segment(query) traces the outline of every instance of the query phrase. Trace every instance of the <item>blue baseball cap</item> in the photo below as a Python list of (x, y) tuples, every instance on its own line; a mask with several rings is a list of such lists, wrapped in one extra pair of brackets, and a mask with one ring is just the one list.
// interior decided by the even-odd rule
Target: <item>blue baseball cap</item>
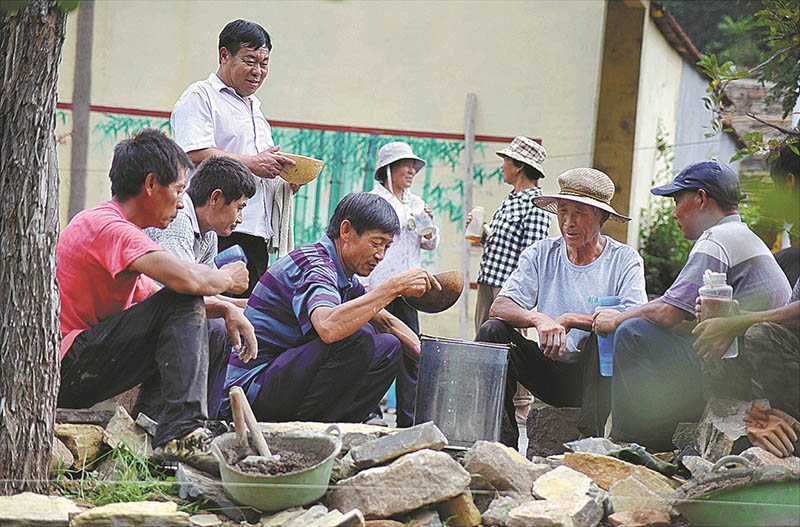
[(652, 194), (663, 196), (670, 196), (680, 191), (688, 189), (703, 189), (711, 197), (719, 201), (732, 204), (738, 204), (742, 198), (738, 175), (731, 167), (715, 159), (688, 165), (677, 175), (671, 183), (650, 189)]

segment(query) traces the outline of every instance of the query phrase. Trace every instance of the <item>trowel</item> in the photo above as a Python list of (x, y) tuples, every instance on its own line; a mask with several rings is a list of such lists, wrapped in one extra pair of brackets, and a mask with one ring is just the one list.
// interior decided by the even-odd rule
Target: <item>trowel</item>
[(242, 461), (247, 463), (274, 462), (280, 460), (280, 455), (273, 455), (270, 450), (264, 437), (263, 433), (259, 430), (257, 421), (245, 394), (242, 388), (238, 386), (232, 386), (229, 392), (232, 413), (234, 420), (237, 449), (241, 452), (246, 452), (250, 449), (247, 437), (247, 429), (249, 431), (258, 455), (249, 455)]

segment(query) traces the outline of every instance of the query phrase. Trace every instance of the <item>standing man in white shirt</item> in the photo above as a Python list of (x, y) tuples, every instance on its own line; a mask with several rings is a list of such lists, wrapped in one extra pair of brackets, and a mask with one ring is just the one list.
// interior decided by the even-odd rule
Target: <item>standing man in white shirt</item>
[(272, 45), (269, 33), (259, 24), (239, 19), (228, 23), (219, 35), (219, 68), (206, 79), (194, 83), (185, 90), (173, 109), (171, 117), (171, 126), (176, 141), (196, 165), (212, 155), (230, 156), (242, 162), (256, 178), (256, 192), (244, 211), (242, 223), (231, 236), (219, 240), (219, 250), (239, 244), (247, 256), (250, 281), (248, 289), (242, 296), (246, 298), (268, 267), (268, 249), (277, 245), (277, 236), (291, 236), (291, 228), (286, 232), (275, 232), (272, 226), (288, 223), (277, 221), (276, 214), (288, 214), (290, 218), (294, 207), (283, 208), (275, 207), (276, 192), (290, 192), (288, 183), (275, 178), (285, 165), (294, 165), (293, 161), (279, 154), (279, 147), (274, 145), (270, 126), (260, 109), (260, 102), (254, 95), (266, 78)]

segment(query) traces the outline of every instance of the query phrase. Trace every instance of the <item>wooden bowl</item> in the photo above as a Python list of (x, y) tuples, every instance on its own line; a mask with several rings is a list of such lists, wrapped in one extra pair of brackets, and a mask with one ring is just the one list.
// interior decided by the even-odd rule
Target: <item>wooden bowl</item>
[(313, 181), (319, 174), (324, 166), (325, 162), (321, 160), (309, 157), (279, 152), (279, 154), (295, 161), (296, 165), (292, 166), (285, 166), (279, 174), (284, 180), (292, 184), (302, 185)]
[(462, 271), (458, 270), (453, 270), (435, 274), (434, 276), (442, 287), (441, 291), (432, 289), (420, 297), (413, 297), (403, 296), (404, 300), (413, 308), (426, 313), (436, 313), (444, 311), (454, 305), (461, 295), (464, 285), (464, 276)]

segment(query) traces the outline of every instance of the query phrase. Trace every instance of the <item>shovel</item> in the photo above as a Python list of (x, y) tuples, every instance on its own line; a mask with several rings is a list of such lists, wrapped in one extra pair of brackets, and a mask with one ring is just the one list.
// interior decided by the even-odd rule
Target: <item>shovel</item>
[(258, 455), (249, 455), (244, 460), (245, 462), (276, 461), (280, 459), (280, 455), (272, 455), (265, 439), (258, 427), (257, 421), (254, 415), (244, 392), (240, 386), (232, 386), (229, 393), (231, 404), (231, 408), (235, 424), (236, 442), (237, 448), (243, 452), (249, 450), (246, 430), (249, 429), (250, 435), (256, 448)]

